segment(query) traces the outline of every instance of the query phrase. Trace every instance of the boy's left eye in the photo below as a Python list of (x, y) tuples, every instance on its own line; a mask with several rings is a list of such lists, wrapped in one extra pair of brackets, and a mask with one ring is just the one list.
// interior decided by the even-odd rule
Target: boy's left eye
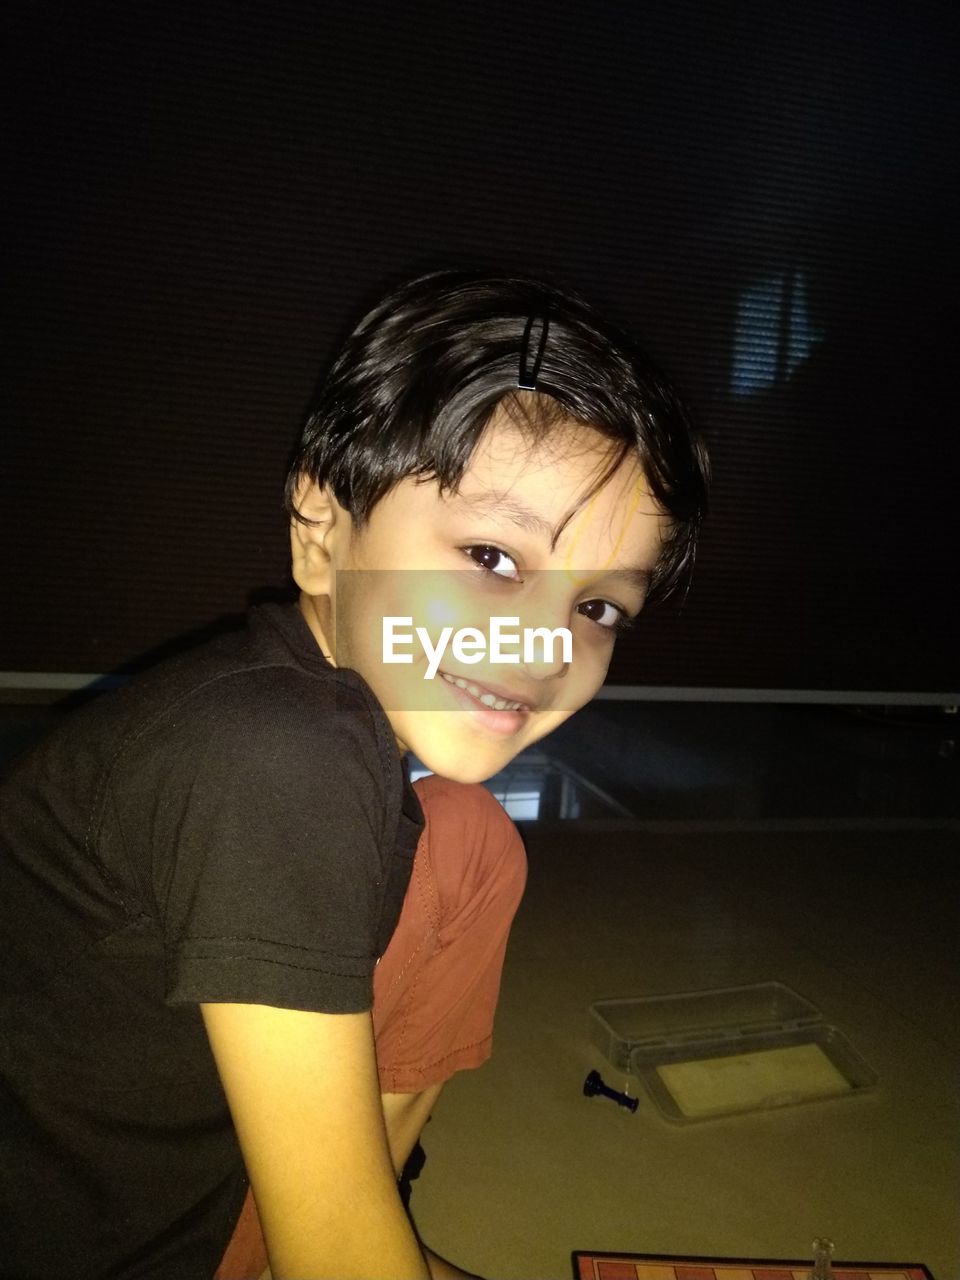
[(503, 550), (491, 545), (477, 545), (463, 548), (464, 552), (482, 569), (498, 577), (514, 581), (520, 581), (519, 573), (516, 564)]
[(626, 614), (620, 607), (601, 599), (597, 599), (584, 602), (578, 606), (578, 611), (601, 627), (613, 632), (621, 632), (626, 630), (632, 625), (633, 619)]

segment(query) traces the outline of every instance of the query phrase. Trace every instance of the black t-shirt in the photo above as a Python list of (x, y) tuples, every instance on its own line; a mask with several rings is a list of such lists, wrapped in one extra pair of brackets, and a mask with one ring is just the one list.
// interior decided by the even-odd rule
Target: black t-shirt
[(242, 1162), (197, 1003), (232, 1000), (335, 1013), (370, 1009), (373, 970), (396, 925), (424, 818), (389, 725), (368, 687), (356, 673), (330, 667), (295, 607), (266, 606), (251, 613), (247, 627), (164, 665), (66, 718), (59, 729), (13, 767), (3, 786), (0, 837), (0, 1276), (21, 1280), (93, 1277), (210, 1280), (228, 1239), (247, 1187)]

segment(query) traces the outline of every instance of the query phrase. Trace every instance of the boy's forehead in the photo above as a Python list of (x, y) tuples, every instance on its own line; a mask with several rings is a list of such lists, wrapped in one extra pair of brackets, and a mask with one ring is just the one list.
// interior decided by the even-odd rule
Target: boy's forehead
[(482, 436), (454, 492), (449, 495), (451, 504), (481, 515), (500, 510), (503, 514), (522, 515), (531, 511), (544, 517), (551, 527), (566, 520), (580, 509), (597, 511), (600, 506), (628, 507), (634, 511), (644, 498), (653, 501), (639, 458), (630, 455), (599, 485), (612, 464), (618, 445), (595, 429), (569, 420), (556, 424), (545, 438), (537, 439), (519, 427), (509, 416), (499, 410)]
[(600, 455), (609, 456), (614, 444), (598, 430), (568, 418), (553, 416), (548, 425), (538, 430), (534, 416), (518, 417), (502, 405), (497, 407), (480, 438), (467, 466), (466, 475), (495, 472), (524, 473), (559, 466), (568, 466), (591, 458), (595, 464)]

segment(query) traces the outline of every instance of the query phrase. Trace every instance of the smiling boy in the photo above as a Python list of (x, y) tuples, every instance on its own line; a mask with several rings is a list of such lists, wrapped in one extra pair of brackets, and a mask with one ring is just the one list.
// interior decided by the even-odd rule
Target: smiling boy
[[(617, 632), (640, 612), (670, 525), (650, 493), (636, 459), (626, 459), (596, 493), (584, 500), (610, 461), (611, 446), (592, 429), (558, 425), (542, 445), (531, 442), (528, 416), (537, 413), (534, 392), (517, 392), (510, 407), (496, 408), (454, 493), (440, 494), (438, 484), (407, 477), (381, 499), (361, 531), (333, 494), (309, 480), (301, 482), (295, 508), (312, 523), (295, 522), (293, 560), (304, 614), (323, 651), (362, 675), (386, 710), (399, 741), (437, 774), (463, 783), (490, 778), (520, 751), (545, 736), (592, 698), (603, 683)], [(535, 646), (532, 661), (468, 666), (450, 655), (431, 680), (429, 651), (423, 649), (408, 666), (385, 663), (382, 620), (405, 612), (434, 637), (444, 626), (490, 634), (492, 619), (520, 617), (520, 630), (569, 630), (577, 660), (565, 663), (560, 645)], [(455, 683), (458, 679), (520, 705), (516, 711), (492, 711)]]
[[(401, 285), (363, 319), (345, 343), (312, 410), (286, 485), (298, 605), (257, 610), (246, 630), (159, 669), (76, 717), (14, 769), (6, 793), (2, 899), (12, 956), (0, 995), (9, 1033), (0, 1060), (0, 1116), (10, 1147), (1, 1189), (0, 1275), (211, 1277), (234, 1227), (249, 1176), (274, 1277), (461, 1275), (421, 1246), (404, 1211), (395, 1182), (446, 1079), (486, 1059), (507, 934), (525, 878), (518, 835), (481, 783), (591, 700), (605, 678), (617, 632), (686, 576), (705, 504), (706, 461), (677, 402), (630, 343), (582, 303), (536, 280), (444, 272)], [(260, 1242), (251, 1198), (216, 1275), (231, 1280), (250, 1273), (242, 1248)], [(505, 619), (520, 634), (568, 634), (571, 646), (517, 645), (516, 661), (484, 643)], [(409, 663), (387, 660), (385, 620), (400, 618), (429, 642), (409, 649)], [(412, 788), (403, 755), (410, 750), (435, 774)], [(30, 1208), (41, 1200), (57, 1212), (41, 1228)], [(442, 634), (470, 640), (439, 649)]]

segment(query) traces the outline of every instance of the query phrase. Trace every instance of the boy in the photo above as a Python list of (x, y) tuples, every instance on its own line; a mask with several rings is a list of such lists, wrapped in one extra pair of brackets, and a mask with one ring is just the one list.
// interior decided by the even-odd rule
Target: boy
[[(76, 715), (14, 768), (5, 788), (0, 894), (9, 955), (1, 983), (0, 1126), (2, 1137), (0, 1276), (202, 1277), (250, 1275), (240, 1231), (225, 1254), (250, 1180), (274, 1277), (421, 1277), (457, 1274), (416, 1240), (395, 1182), (446, 1079), (485, 1060), (508, 930), (524, 881), (517, 831), (480, 783), (590, 700), (603, 682), (617, 631), (688, 572), (705, 503), (706, 460), (674, 398), (627, 341), (579, 301), (537, 281), (455, 272), (417, 278), (385, 297), (347, 338), (310, 415), (287, 484), (297, 605), (254, 610), (247, 629), (166, 664)], [(436, 775), (412, 789), (403, 755), (410, 750)], [(518, 637), (505, 653), (487, 643), (503, 624)], [(242, 1223), (257, 1224), (248, 1198)]]

